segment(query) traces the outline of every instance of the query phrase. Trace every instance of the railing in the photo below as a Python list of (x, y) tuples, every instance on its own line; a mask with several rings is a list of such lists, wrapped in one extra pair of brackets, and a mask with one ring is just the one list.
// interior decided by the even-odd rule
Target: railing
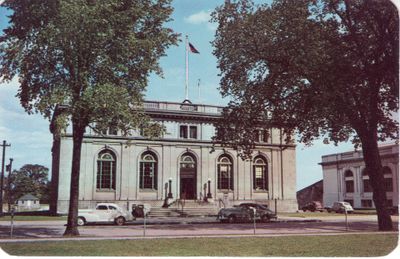
[(186, 103), (161, 102), (151, 101), (147, 101), (143, 103), (143, 107), (146, 109), (166, 110), (173, 111), (197, 112), (212, 114), (221, 114), (223, 109), (223, 107), (209, 105), (205, 105)]

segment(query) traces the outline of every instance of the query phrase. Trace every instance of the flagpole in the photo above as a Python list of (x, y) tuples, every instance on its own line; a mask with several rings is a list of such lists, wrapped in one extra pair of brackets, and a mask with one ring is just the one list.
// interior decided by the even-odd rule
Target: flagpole
[(188, 55), (188, 35), (186, 35), (185, 47), (186, 51), (186, 74), (185, 91), (185, 100), (189, 100), (188, 93), (188, 86), (189, 76), (189, 72)]

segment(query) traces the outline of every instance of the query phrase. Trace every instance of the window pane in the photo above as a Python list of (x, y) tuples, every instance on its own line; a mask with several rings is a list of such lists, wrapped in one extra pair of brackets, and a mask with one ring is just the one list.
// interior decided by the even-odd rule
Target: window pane
[(262, 139), (263, 142), (268, 142), (269, 135), (268, 132), (269, 131), (263, 130), (263, 134)]
[(259, 142), (260, 138), (259, 130), (255, 130), (254, 133), (254, 140), (255, 142)]
[(156, 180), (157, 176), (155, 168), (156, 168), (156, 163), (154, 162), (141, 162), (140, 167), (140, 188), (145, 189), (157, 189), (157, 184)]
[(394, 191), (393, 190), (392, 178), (384, 178), (384, 181), (385, 191), (390, 192)]
[(364, 179), (363, 182), (364, 192), (371, 192), (372, 190), (369, 180), (370, 179)]
[(231, 166), (229, 165), (218, 165), (218, 188), (221, 189), (228, 189), (233, 190), (233, 182)]
[(195, 126), (190, 126), (190, 138), (193, 139), (197, 139), (197, 127)]
[(180, 138), (184, 138), (187, 139), (188, 137), (188, 130), (186, 125), (181, 125), (180, 128)]
[(346, 192), (349, 193), (353, 193), (354, 191), (354, 182), (352, 181), (347, 181), (345, 182), (346, 186)]

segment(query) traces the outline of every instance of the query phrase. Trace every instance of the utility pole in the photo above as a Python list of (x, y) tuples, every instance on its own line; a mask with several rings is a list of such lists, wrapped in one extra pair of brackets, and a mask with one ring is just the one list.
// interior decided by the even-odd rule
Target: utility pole
[(8, 206), (8, 212), (12, 211), (11, 210), (11, 201), (12, 201), (10, 193), (11, 193), (11, 178), (12, 168), (13, 158), (8, 159), (10, 160), (9, 164), (6, 167), (6, 171), (8, 171), (8, 178), (7, 196), (8, 202), (7, 200)]
[(4, 171), (5, 155), (5, 151), (6, 147), (10, 147), (11, 145), (12, 144), (7, 144), (5, 140), (3, 140), (3, 142), (0, 146), (2, 146), (2, 164), (1, 171), (0, 188), (0, 217), (4, 216), (3, 215), (3, 193)]

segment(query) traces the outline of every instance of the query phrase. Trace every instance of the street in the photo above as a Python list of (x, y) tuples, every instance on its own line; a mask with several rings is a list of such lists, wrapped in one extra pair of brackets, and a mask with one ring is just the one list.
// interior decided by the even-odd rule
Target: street
[[(317, 218), (318, 214), (315, 218), (310, 218), (280, 217), (277, 222), (263, 223), (256, 223), (254, 231), (254, 223), (238, 223), (234, 224), (222, 223), (217, 222), (214, 217), (196, 218), (168, 218), (150, 219), (146, 221), (146, 225), (144, 228), (143, 219), (121, 226), (117, 226), (112, 224), (90, 225), (79, 227), (80, 238), (95, 239), (108, 239), (154, 237), (190, 237), (213, 236), (258, 235), (266, 236), (287, 235), (322, 235), (329, 234), (373, 232), (378, 231), (378, 227), (375, 215), (359, 216), (351, 215), (348, 219), (348, 225), (346, 228), (345, 218), (340, 216), (323, 217)], [(13, 233), (13, 238), (10, 237), (10, 221), (0, 221), (0, 242), (13, 242), (19, 240), (50, 240), (62, 238), (65, 228), (65, 221), (20, 221), (14, 222)], [(398, 216), (392, 217), (397, 232), (398, 230)]]

